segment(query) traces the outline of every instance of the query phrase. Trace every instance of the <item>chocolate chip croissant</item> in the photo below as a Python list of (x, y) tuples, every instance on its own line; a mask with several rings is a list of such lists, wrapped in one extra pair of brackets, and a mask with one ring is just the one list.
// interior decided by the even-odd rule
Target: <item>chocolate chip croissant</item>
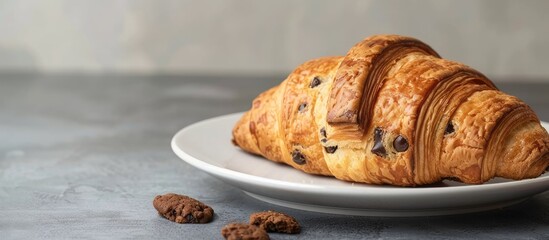
[(326, 57), (309, 61), (297, 67), (281, 84), (262, 93), (253, 101), (251, 110), (245, 113), (233, 129), (233, 142), (245, 151), (261, 155), (270, 160), (286, 164), (308, 173), (333, 176), (339, 179), (357, 182), (411, 186), (434, 183), (446, 179), (455, 179), (465, 183), (478, 184), (495, 177), (514, 179), (534, 178), (543, 173), (549, 165), (549, 136), (532, 109), (519, 99), (499, 91), (490, 80), (480, 73), (463, 64), (443, 59), (428, 45), (413, 38), (395, 35), (376, 35), (359, 42), (343, 57)]

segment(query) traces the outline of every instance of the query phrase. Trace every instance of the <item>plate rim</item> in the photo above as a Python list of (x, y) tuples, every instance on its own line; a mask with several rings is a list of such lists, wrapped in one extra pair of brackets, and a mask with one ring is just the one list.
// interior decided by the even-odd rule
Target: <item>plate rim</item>
[[(218, 176), (238, 182), (249, 184), (267, 186), (270, 188), (283, 190), (287, 192), (294, 192), (322, 195), (339, 195), (344, 194), (376, 196), (407, 196), (412, 193), (417, 194), (438, 195), (459, 194), (466, 192), (484, 191), (489, 190), (494, 191), (503, 188), (519, 188), (526, 185), (537, 184), (545, 182), (549, 182), (549, 175), (545, 174), (535, 178), (476, 185), (466, 185), (442, 187), (404, 187), (389, 185), (379, 185), (367, 184), (363, 187), (359, 186), (328, 186), (290, 182), (253, 175), (217, 166), (204, 161), (192, 156), (181, 149), (177, 144), (177, 140), (188, 131), (206, 124), (224, 119), (228, 119), (240, 116), (245, 112), (237, 112), (204, 119), (188, 125), (177, 132), (171, 139), (171, 147), (175, 154), (184, 161), (193, 166), (211, 175)], [(549, 125), (547, 122), (539, 121), (544, 125)], [(338, 179), (331, 177), (337, 181), (344, 181)]]

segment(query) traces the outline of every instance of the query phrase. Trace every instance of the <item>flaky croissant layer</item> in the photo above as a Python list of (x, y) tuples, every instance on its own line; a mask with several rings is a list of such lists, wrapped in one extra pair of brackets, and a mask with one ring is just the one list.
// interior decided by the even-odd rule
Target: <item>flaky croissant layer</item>
[(233, 129), (233, 142), (245, 151), (261, 155), (270, 160), (286, 164), (308, 173), (333, 176), (339, 179), (365, 183), (410, 186), (434, 183), (448, 178), (474, 184), (482, 183), (496, 177), (515, 179), (533, 178), (542, 174), (549, 165), (549, 135), (531, 108), (517, 98), (498, 91), (492, 82), (480, 73), (462, 64), (440, 58), (436, 52), (427, 45), (413, 38), (395, 35), (375, 35), (363, 40), (350, 49), (346, 56), (321, 58), (309, 61), (297, 67), (281, 84), (262, 93), (253, 102), (251, 110), (245, 113)]

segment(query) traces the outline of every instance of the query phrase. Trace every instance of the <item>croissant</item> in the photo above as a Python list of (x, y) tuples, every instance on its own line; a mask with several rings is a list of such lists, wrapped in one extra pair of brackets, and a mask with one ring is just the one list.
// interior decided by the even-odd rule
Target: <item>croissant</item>
[(233, 129), (233, 143), (245, 151), (262, 156), (273, 161), (286, 164), (307, 173), (331, 176), (342, 180), (375, 184), (386, 184), (404, 186), (414, 186), (434, 183), (446, 179), (452, 179), (471, 184), (479, 184), (496, 177), (515, 179), (533, 178), (543, 173), (549, 167), (549, 136), (536, 115), (529, 106), (517, 98), (499, 91), (489, 79), (477, 71), (463, 64), (443, 59), (430, 47), (417, 39), (395, 35), (376, 35), (367, 38), (353, 46), (345, 56), (327, 57), (311, 60), (297, 67), (281, 84), (262, 93), (254, 100), (251, 109), (242, 116)]

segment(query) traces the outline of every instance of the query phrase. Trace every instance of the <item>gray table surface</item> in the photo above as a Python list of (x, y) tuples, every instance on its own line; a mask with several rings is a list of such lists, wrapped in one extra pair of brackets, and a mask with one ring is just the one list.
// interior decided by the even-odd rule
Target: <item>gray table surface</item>
[[(245, 195), (239, 190), (188, 165), (175, 156), (170, 147), (171, 137), (180, 129), (196, 121), (224, 114), (246, 110), (256, 94), (280, 82), (281, 76), (206, 77), (194, 76), (63, 75), (19, 74), (0, 74), (0, 239), (81, 239), (221, 239), (220, 230), (223, 225), (235, 221), (246, 221), (251, 212), (271, 209), (282, 211), (295, 216), (302, 224), (303, 230), (300, 235), (271, 234), (272, 239), (545, 239), (549, 239), (549, 192), (542, 193), (523, 203), (507, 208), (488, 212), (449, 216), (401, 218), (361, 217), (323, 214), (285, 208), (262, 202)], [(214, 208), (216, 212), (214, 221), (204, 225), (179, 225), (159, 217), (152, 205), (154, 195), (173, 192), (189, 195), (201, 200)], [(549, 121), (549, 84), (523, 83), (498, 83), (501, 89), (523, 99), (533, 107), (542, 120)]]

